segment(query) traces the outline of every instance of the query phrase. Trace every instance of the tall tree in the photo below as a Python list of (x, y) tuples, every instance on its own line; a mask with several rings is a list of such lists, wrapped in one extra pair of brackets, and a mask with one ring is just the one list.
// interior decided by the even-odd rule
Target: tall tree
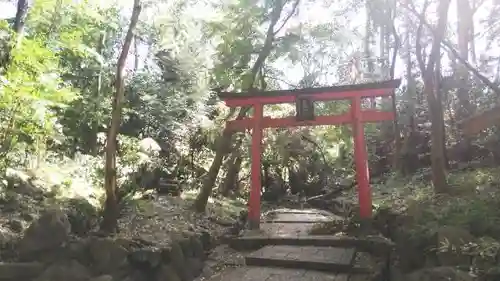
[[(270, 13), (270, 22), (266, 34), (265, 40), (257, 58), (250, 71), (249, 78), (246, 82), (243, 88), (248, 91), (254, 90), (254, 85), (258, 74), (261, 70), (266, 60), (271, 53), (276, 36), (288, 21), (294, 14), (301, 0), (294, 0), (292, 10), (288, 16), (283, 20), (280, 26), (276, 27), (281, 17), (283, 11), (289, 0), (279, 0), (270, 2), (274, 4)], [(204, 212), (209, 198), (216, 181), (219, 172), (225, 155), (231, 146), (231, 141), (233, 134), (230, 130), (224, 130), (223, 134), (217, 141), (217, 146), (216, 153), (202, 186), (201, 190), (195, 201), (194, 205), (196, 212)], [(236, 118), (238, 120), (244, 118), (249, 110), (249, 108), (245, 107), (241, 108)]]
[(25, 24), (26, 19), (28, 11), (28, 0), (18, 0), (16, 14), (13, 30), (16, 32), (16, 37), (15, 44), (18, 45), (23, 35)]
[(23, 37), (24, 33), (25, 25), (29, 7), (28, 4), (28, 0), (18, 0), (17, 4), (16, 15), (14, 21), (13, 30), (15, 33), (15, 37), (11, 42), (10, 46), (9, 46), (5, 56), (1, 63), (4, 70), (8, 67), (12, 59), (12, 50), (18, 47)]
[[(431, 150), (431, 158), (432, 180), (435, 191), (439, 193), (447, 191), (446, 168), (447, 164), (446, 162), (444, 138), (444, 127), (443, 110), (439, 90), (439, 85), (436, 80), (441, 58), (441, 46), (446, 30), (449, 6), (450, 6), (450, 0), (444, 0), (439, 2), (437, 14), (438, 16), (438, 22), (434, 34), (430, 52), (427, 62), (424, 61), (420, 39), (424, 23), (421, 18), (417, 36), (416, 45), (416, 53), (423, 79), (424, 85), (424, 90), (429, 108), (429, 113), (431, 121), (431, 139), (432, 143)], [(424, 17), (425, 11), (428, 5), (424, 5), (424, 10), (420, 17)]]
[(108, 130), (106, 146), (105, 179), (106, 202), (105, 203), (103, 220), (101, 226), (101, 230), (107, 233), (114, 232), (117, 228), (117, 222), (119, 214), (119, 210), (117, 194), (116, 152), (117, 136), (121, 122), (122, 110), (124, 100), (125, 82), (125, 68), (126, 62), (134, 35), (134, 31), (136, 27), (142, 7), (140, 0), (134, 0), (134, 5), (129, 26), (118, 61), (117, 66), (115, 85), (115, 94), (113, 100), (111, 121)]

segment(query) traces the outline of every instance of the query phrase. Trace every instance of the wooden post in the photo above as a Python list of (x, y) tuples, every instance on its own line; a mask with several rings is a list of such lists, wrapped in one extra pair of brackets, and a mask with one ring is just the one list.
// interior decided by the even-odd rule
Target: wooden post
[(263, 106), (262, 104), (254, 104), (253, 107), (254, 111), (253, 118), (252, 139), (251, 154), (251, 187), (248, 210), (249, 226), (250, 229), (259, 229), (260, 225), (260, 217), (261, 183), (261, 174), (262, 132)]
[(356, 97), (351, 100), (351, 111), (353, 119), (352, 128), (353, 126), (354, 149), (354, 153), (358, 190), (359, 210), (361, 218), (369, 218), (372, 214), (372, 203), (371, 192), (369, 184), (368, 156), (364, 136), (364, 124), (361, 119), (361, 97)]

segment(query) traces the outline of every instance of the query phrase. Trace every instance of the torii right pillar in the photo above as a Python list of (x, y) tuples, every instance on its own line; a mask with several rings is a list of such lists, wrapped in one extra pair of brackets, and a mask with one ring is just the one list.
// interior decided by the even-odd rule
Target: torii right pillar
[(372, 199), (369, 181), (368, 158), (364, 134), (364, 124), (362, 119), (361, 102), (361, 97), (358, 96), (351, 99), (351, 112), (353, 120), (352, 127), (353, 127), (354, 153), (356, 172), (356, 176), (358, 187), (359, 212), (360, 218), (370, 218), (372, 214)]

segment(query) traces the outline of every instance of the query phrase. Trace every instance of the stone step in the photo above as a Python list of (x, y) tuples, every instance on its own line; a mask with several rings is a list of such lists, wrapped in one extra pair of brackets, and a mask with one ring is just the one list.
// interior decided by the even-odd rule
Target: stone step
[(326, 272), (305, 270), (303, 269), (278, 268), (268, 267), (261, 267), (248, 266), (244, 267), (240, 267), (226, 270), (210, 278), (208, 281), (233, 281), (237, 280), (246, 281), (301, 281), (317, 281), (321, 280), (328, 281), (348, 281), (350, 277), (346, 274), (339, 274)]
[(308, 246), (325, 247), (335, 247), (354, 248), (358, 251), (372, 253), (378, 255), (385, 255), (390, 252), (394, 246), (393, 242), (385, 238), (376, 236), (372, 237), (361, 238), (342, 236), (343, 237), (326, 235), (310, 235), (298, 236), (294, 235), (284, 236), (274, 236), (256, 235), (254, 236), (245, 236), (232, 239), (229, 244), (233, 248), (237, 250), (255, 250), (270, 245)]
[(0, 262), (0, 280), (26, 280), (31, 279), (37, 276), (42, 273), (46, 266), (41, 263), (37, 262), (14, 262), (12, 263)]
[(246, 264), (252, 266), (262, 266), (301, 269), (317, 271), (324, 271), (336, 273), (365, 273), (369, 271), (361, 268), (356, 268), (352, 266), (355, 255), (355, 250), (351, 248), (319, 247), (311, 246), (267, 246), (246, 256), (245, 259)]
[(329, 222), (339, 218), (323, 214), (315, 213), (276, 213), (274, 214), (269, 214), (265, 216), (262, 220), (264, 222), (285, 222), (285, 221), (297, 223), (318, 223)]

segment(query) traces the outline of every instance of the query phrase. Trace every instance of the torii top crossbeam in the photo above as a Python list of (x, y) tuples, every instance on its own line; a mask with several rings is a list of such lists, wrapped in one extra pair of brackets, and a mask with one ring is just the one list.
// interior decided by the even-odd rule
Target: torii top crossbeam
[[(252, 117), (227, 122), (226, 128), (232, 130), (239, 130), (252, 129), (251, 168), (251, 187), (249, 203), (249, 220), (252, 228), (258, 228), (260, 219), (261, 173), (261, 153), (262, 129), (266, 128), (344, 124), (351, 124), (353, 128), (355, 161), (358, 186), (358, 193), (361, 217), (370, 217), (372, 208), (367, 161), (368, 157), (364, 137), (363, 123), (391, 120), (395, 119), (395, 110), (387, 112), (371, 109), (361, 109), (361, 98), (394, 97), (394, 89), (400, 85), (401, 79), (374, 83), (316, 88), (270, 91), (254, 91), (239, 93), (224, 92), (219, 93), (219, 97), (224, 100), (228, 107), (253, 107), (254, 112)], [(314, 101), (328, 101), (330, 100), (351, 100), (351, 111), (338, 115), (314, 116)], [(263, 106), (267, 104), (279, 104), (282, 103), (296, 103), (297, 115), (281, 118), (263, 117)]]
[(368, 97), (391, 96), (393, 89), (399, 87), (401, 80), (397, 79), (380, 82), (328, 87), (309, 88), (285, 90), (265, 91), (231, 92), (222, 92), (217, 95), (225, 101), (226, 105), (230, 107), (252, 105), (256, 103), (268, 104), (295, 103), (297, 96), (307, 96), (316, 101), (340, 100), (358, 97), (363, 98)]

